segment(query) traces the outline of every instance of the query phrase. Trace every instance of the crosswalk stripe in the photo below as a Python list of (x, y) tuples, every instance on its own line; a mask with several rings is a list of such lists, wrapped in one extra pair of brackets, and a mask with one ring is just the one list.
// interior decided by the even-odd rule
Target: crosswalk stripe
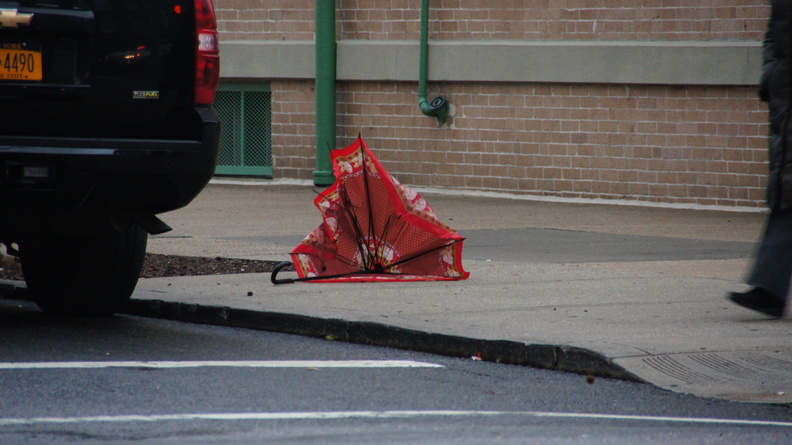
[(479, 411), (457, 410), (431, 410), (423, 411), (368, 411), (290, 412), (230, 413), (207, 413), (156, 415), (95, 416), (85, 417), (43, 417), (21, 418), (0, 418), (0, 426), (47, 424), (65, 424), (103, 422), (117, 423), (183, 421), (209, 420), (213, 421), (266, 420), (332, 420), (355, 419), (397, 419), (427, 417), (486, 417), (511, 416), (545, 418), (585, 419), (671, 423), (713, 424), (770, 427), (792, 427), (792, 422), (761, 420), (651, 416), (586, 413), (570, 413), (527, 411)]
[(284, 360), (278, 361), (270, 360), (268, 361), (84, 361), (62, 362), (12, 362), (0, 363), (0, 370), (39, 369), (86, 369), (109, 368), (144, 368), (159, 369), (182, 368), (218, 367), (257, 368), (408, 368), (442, 368), (444, 365), (422, 362), (398, 360)]

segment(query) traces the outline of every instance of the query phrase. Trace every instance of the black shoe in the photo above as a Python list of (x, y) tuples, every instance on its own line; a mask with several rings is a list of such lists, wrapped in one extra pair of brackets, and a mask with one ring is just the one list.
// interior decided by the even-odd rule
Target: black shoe
[(779, 318), (783, 315), (785, 305), (783, 301), (779, 300), (763, 289), (758, 287), (746, 292), (731, 292), (727, 298), (733, 302), (743, 307), (769, 315), (773, 317)]

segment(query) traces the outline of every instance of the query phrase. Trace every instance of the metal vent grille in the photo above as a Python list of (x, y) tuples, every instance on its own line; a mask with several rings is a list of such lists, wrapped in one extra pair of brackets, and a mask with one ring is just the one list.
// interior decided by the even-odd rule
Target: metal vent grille
[(222, 132), (219, 158), (216, 173), (220, 175), (263, 176), (272, 176), (271, 127), (271, 94), (262, 87), (245, 86), (224, 86), (217, 92), (214, 106), (222, 121)]

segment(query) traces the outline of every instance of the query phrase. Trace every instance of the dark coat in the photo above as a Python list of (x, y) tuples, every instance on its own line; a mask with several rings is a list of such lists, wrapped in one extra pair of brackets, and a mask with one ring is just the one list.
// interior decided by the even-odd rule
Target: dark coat
[(792, 0), (772, 0), (772, 12), (764, 42), (764, 61), (760, 89), (760, 97), (769, 103), (771, 135), (769, 153), (770, 171), (767, 188), (767, 201), (772, 211), (792, 210), (792, 121), (791, 117), (792, 109)]

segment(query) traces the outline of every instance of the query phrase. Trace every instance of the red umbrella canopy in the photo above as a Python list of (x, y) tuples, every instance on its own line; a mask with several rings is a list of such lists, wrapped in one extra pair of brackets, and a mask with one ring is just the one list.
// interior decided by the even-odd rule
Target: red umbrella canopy
[(429, 204), (417, 193), (390, 176), (366, 145), (362, 138), (358, 138), (351, 146), (331, 152), (335, 182), (313, 201), (323, 215), (323, 223), (308, 235), (292, 252), (292, 260), (300, 280), (323, 281), (387, 281), (452, 280), (465, 279), (470, 275), (463, 269), (461, 260), (463, 239), (457, 232), (438, 220)]

